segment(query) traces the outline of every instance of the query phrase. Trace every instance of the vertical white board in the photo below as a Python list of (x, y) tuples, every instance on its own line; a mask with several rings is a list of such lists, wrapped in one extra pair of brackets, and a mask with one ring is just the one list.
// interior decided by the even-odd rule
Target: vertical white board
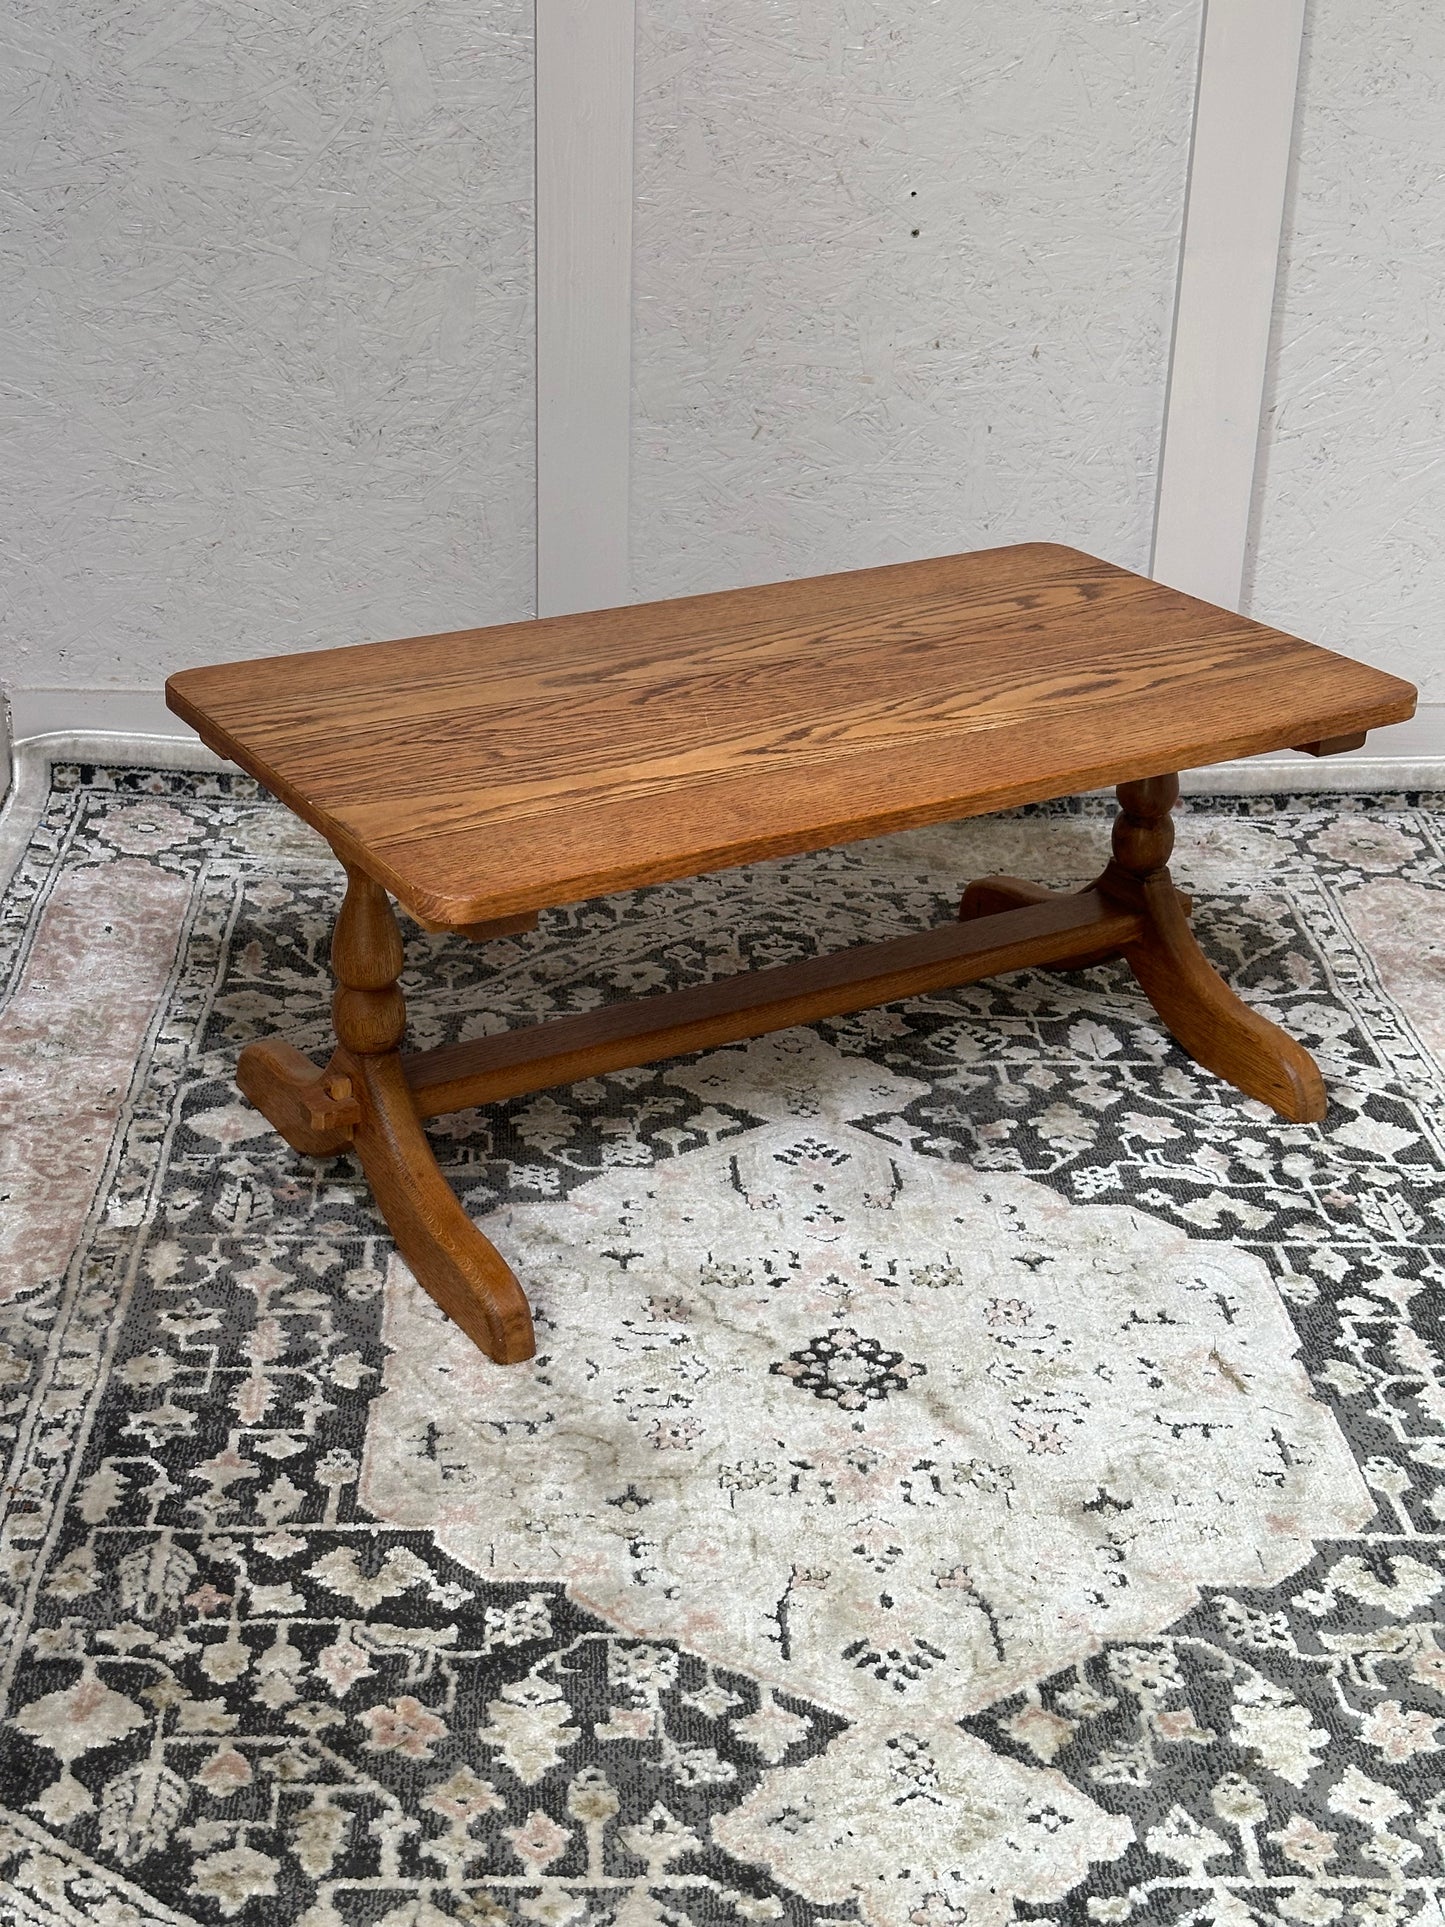
[(1445, 750), (1445, 460), (1445, 331), (1440, 326), (1442, 271), (1441, 134), (1445, 127), (1445, 10), (1438, 0), (1396, 0), (1363, 14), (1359, 0), (1312, 0), (1305, 36), (1306, 69), (1296, 143), (1297, 182), (1285, 238), (1246, 587), (1251, 614), (1415, 681), (1423, 693), (1419, 729), (1431, 720), (1433, 753)]
[(1297, 89), (1305, 0), (1208, 0), (1205, 16), (1151, 574), (1172, 586), (1230, 608), (1240, 605)]
[(537, 488), (537, 611), (542, 617), (619, 604), (628, 600), (628, 472), (630, 408), (634, 41), (634, 0), (536, 0)]
[(732, 8), (679, 0), (637, 0), (631, 589), (640, 599), (678, 595), (1035, 539), (1071, 542), (1135, 571), (1148, 569), (1202, 20), (1200, 0), (1144, 8), (1025, 0), (898, 6), (895, 0), (767, 0)]

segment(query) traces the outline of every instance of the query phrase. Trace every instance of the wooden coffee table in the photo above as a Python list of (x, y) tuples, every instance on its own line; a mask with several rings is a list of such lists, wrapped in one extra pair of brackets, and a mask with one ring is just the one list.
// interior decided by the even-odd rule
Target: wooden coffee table
[[(1072, 967), (1122, 955), (1167, 1028), (1194, 1059), (1293, 1121), (1324, 1116), (1324, 1086), (1308, 1052), (1239, 999), (1200, 952), (1167, 867), (1179, 769), (1291, 746), (1328, 754), (1413, 714), (1416, 690), (1402, 681), (1062, 546), (1032, 544), (641, 606), (191, 670), (170, 678), (166, 699), (213, 750), (239, 764), (329, 840), (349, 879), (333, 942), (335, 1053), (321, 1068), (280, 1038), (247, 1046), (237, 1082), (295, 1150), (319, 1156), (354, 1147), (397, 1246), (421, 1284), (492, 1359), (513, 1363), (535, 1351), (529, 1305), (508, 1264), (466, 1216), (441, 1174), (422, 1128), (425, 1118), (1030, 966)], [(742, 863), (1052, 798), (1107, 784), (1119, 786), (1111, 858), (1090, 889), (1061, 895), (1006, 876), (970, 884), (956, 921), (916, 934), (426, 1052), (404, 1053), (403, 951), (391, 895), (421, 924), (482, 940), (532, 927), (539, 909)]]

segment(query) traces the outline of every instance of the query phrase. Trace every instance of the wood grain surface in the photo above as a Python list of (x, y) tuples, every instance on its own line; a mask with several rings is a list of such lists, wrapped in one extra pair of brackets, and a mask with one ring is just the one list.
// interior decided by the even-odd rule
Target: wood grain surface
[(167, 701), (215, 751), (239, 763), (426, 923), (456, 928), (656, 881), (1304, 743), (1322, 743), (1410, 717), (1416, 697), (1410, 684), (1065, 547), (1028, 545), (574, 616), (185, 671), (169, 679)]

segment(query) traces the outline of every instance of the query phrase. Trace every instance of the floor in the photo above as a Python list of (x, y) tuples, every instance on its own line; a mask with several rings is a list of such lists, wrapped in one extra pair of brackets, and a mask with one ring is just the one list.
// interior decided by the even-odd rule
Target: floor
[[(0, 1423), (13, 1458), (4, 1493), (0, 1869), (26, 1922), (300, 1922), (305, 1927), (863, 1920), (877, 1927), (989, 1927), (1009, 1920), (1444, 1923), (1445, 1301), (1445, 796), (1195, 798), (1181, 815), (1177, 875), (1197, 896), (1201, 941), (1243, 993), (1316, 1051), (1333, 1101), (1323, 1126), (1287, 1126), (1187, 1063), (1120, 967), (1026, 974), (446, 1119), (435, 1137), (459, 1194), (515, 1266), (538, 1312), (539, 1358), (497, 1368), (445, 1323), (395, 1258), (348, 1158), (313, 1164), (289, 1152), (229, 1082), (240, 1045), (272, 1030), (324, 1051), (337, 867), (313, 837), (240, 776), (62, 766), (0, 912)], [(484, 949), (409, 930), (412, 1039), (422, 1046), (903, 930), (946, 916), (968, 877), (1001, 869), (1067, 885), (1097, 870), (1107, 821), (1090, 801), (896, 838), (549, 912), (538, 932)]]

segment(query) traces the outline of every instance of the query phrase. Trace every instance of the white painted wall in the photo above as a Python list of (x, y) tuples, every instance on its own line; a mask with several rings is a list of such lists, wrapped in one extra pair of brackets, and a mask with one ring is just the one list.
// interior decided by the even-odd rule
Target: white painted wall
[(1423, 703), (1412, 737), (1421, 752), (1445, 755), (1445, 501), (1445, 33), (1440, 0), (1312, 0), (1306, 29), (1292, 199), (1283, 248), (1246, 606), (1257, 617), (1368, 660), (1420, 683)]
[(1119, 6), (1076, 0), (763, 0), (742, 8), (698, 7), (689, 0), (638, 0), (632, 562), (635, 593), (652, 597), (1043, 537), (1075, 543), (1129, 567), (1147, 567), (1200, 27), (1199, 4)]
[[(16, 730), (178, 727), (159, 705), (162, 676), (183, 663), (516, 617), (533, 610), (540, 511), (544, 606), (660, 595), (1044, 535), (1148, 566), (1202, 1), (760, 0), (744, 11), (638, 0), (633, 276), (608, 238), (625, 214), (633, 0), (542, 0), (544, 31), (542, 289), (553, 310), (536, 328), (532, 302), (533, 10), (524, 0), (341, 0), (321, 12), (291, 0), (138, 0), (126, 10), (14, 0), (0, 35), (0, 163), (15, 186), (0, 241), (6, 444), (0, 475), (0, 683), (14, 697)], [(1445, 90), (1445, 17), (1424, 0), (1312, 0), (1246, 581), (1253, 613), (1420, 678), (1433, 702), (1401, 751), (1445, 754), (1445, 562), (1445, 367), (1435, 131)], [(568, 468), (573, 404), (604, 429)], [(1253, 0), (1211, 0), (1211, 24), (1251, 22)], [(537, 417), (556, 486), (536, 488)], [(533, 381), (534, 351), (569, 380)]]
[(120, 8), (102, 0), (11, 0), (0, 46), (0, 146), (8, 189), (0, 263), (6, 453), (0, 475), (0, 678), (15, 702), (17, 732), (88, 722), (138, 728), (164, 717), (156, 691), (178, 665), (525, 616), (533, 602), (532, 7), (523, 0), (340, 0), (321, 9), (295, 0), (139, 0)]

